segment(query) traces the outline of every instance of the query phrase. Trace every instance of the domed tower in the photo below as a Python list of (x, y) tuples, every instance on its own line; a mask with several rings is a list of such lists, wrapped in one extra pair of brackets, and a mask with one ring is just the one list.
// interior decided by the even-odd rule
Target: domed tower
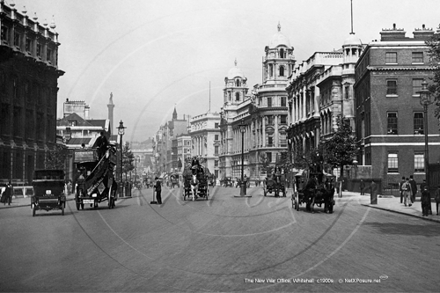
[(227, 77), (225, 77), (224, 100), (224, 105), (238, 104), (243, 102), (248, 91), (247, 83), (247, 79), (244, 75), (239, 67), (237, 67), (237, 62), (235, 59), (234, 66), (229, 71)]
[(266, 54), (263, 60), (263, 83), (278, 83), (278, 81), (287, 83), (288, 77), (291, 73), (293, 69), (295, 62), (293, 54), (294, 47), (290, 45), (290, 40), (281, 33), (281, 26), (282, 25), (278, 24), (278, 31), (272, 38), (268, 46), (265, 47), (265, 52)]
[(354, 95), (355, 73), (355, 66), (362, 52), (363, 46), (361, 40), (357, 37), (353, 31), (352, 31), (347, 38), (346, 38), (342, 47), (343, 52), (342, 73), (342, 93), (343, 97), (342, 101), (341, 110), (342, 116), (349, 120), (353, 128), (354, 126)]

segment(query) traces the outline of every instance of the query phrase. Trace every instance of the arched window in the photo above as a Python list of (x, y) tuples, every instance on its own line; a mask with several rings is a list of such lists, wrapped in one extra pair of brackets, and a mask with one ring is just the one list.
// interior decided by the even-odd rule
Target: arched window
[(285, 53), (284, 49), (281, 48), (279, 52), (280, 59), (281, 58), (285, 58)]
[(279, 69), (279, 76), (284, 76), (284, 70), (285, 72), (284, 66), (280, 66)]
[(239, 79), (236, 79), (236, 87), (240, 87), (241, 85), (241, 83)]
[(271, 64), (269, 64), (269, 77), (273, 77), (273, 65)]
[(235, 95), (236, 97), (236, 101), (240, 101), (240, 94), (238, 91)]

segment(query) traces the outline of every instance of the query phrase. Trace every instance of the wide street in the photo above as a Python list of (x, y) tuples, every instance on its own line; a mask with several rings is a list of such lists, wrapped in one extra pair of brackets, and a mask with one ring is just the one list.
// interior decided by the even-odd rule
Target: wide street
[(0, 271), (0, 291), (35, 292), (198, 292), (203, 291), (240, 292), (244, 291), (273, 292), (281, 291), (318, 292), (438, 292), (440, 288), (439, 262), (440, 248), (440, 227), (438, 223), (361, 206), (368, 198), (358, 196), (337, 198), (334, 214), (325, 214), (319, 207), (314, 215), (304, 211), (304, 205), (299, 212), (291, 208), (290, 192), (286, 198), (263, 197), (262, 189), (258, 187), (249, 189), (250, 198), (236, 198), (240, 189), (219, 187), (211, 189), (210, 200), (184, 201), (179, 190), (163, 187), (163, 206), (151, 205), (152, 189), (135, 190), (132, 198), (117, 200), (115, 209), (108, 209), (103, 202), (97, 210), (89, 208), (77, 211), (74, 201), (68, 201), (65, 216), (58, 211), (39, 211), (34, 218), (29, 206), (0, 209), (1, 254)]

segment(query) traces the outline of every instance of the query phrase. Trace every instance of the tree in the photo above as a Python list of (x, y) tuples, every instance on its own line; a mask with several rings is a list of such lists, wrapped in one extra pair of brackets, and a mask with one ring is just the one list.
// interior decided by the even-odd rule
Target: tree
[(327, 140), (322, 142), (322, 154), (324, 162), (325, 162), (332, 167), (339, 167), (341, 171), (341, 177), (344, 166), (352, 164), (357, 155), (359, 147), (355, 137), (353, 134), (352, 129), (348, 121), (342, 120), (339, 116), (337, 119), (337, 124), (338, 130)]
[(48, 151), (48, 152), (45, 159), (45, 167), (46, 169), (59, 170), (63, 170), (65, 169), (65, 165), (68, 153), (68, 151), (65, 145), (59, 144), (57, 143), (53, 149)]
[[(431, 66), (434, 71), (434, 76), (432, 77), (433, 83), (428, 89), (432, 92), (434, 97), (436, 106), (435, 113), (436, 118), (440, 118), (440, 34), (437, 33), (433, 35), (432, 39), (426, 42), (426, 43), (429, 48), (429, 54), (431, 58)], [(440, 29), (440, 24), (438, 28)]]
[(272, 167), (270, 167), (270, 162), (268, 157), (266, 153), (260, 153), (259, 158), (260, 163), (262, 167), (262, 170), (267, 174), (271, 172)]
[(123, 156), (122, 158), (123, 162), (122, 166), (123, 172), (124, 173), (126, 174), (126, 178), (128, 173), (134, 169), (134, 163), (133, 165), (134, 160), (134, 156), (130, 149), (129, 142), (126, 142), (123, 148), (122, 154)]

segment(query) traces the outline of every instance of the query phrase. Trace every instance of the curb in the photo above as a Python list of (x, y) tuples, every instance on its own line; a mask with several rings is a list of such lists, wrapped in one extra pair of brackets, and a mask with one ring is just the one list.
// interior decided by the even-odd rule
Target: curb
[(375, 206), (367, 204), (361, 204), (362, 206), (369, 207), (380, 210), (382, 210), (399, 214), (404, 215), (405, 215), (421, 219), (433, 222), (440, 223), (440, 220), (437, 220), (427, 217), (420, 216), (411, 214), (398, 211), (386, 208)]

